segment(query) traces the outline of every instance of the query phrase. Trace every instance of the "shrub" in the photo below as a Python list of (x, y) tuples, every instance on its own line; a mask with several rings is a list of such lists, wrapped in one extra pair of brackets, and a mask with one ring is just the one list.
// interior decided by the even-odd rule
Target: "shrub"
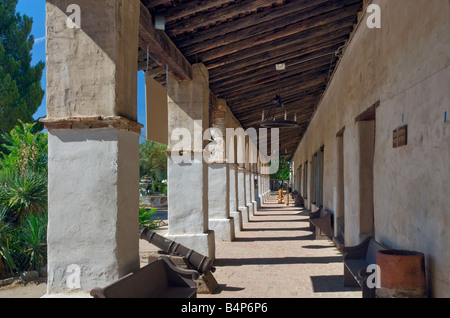
[(21, 126), (17, 126), (8, 134), (1, 136), (6, 143), (1, 146), (5, 153), (0, 152), (0, 276), (11, 275), (24, 270), (37, 270), (45, 264), (47, 256), (46, 234), (47, 230), (47, 136), (40, 132), (35, 132), (35, 124), (27, 124), (21, 123)]
[(15, 235), (15, 229), (11, 225), (6, 219), (6, 209), (0, 207), (0, 278), (7, 274), (11, 274), (17, 271), (17, 267), (16, 263), (17, 259), (17, 241)]
[(3, 173), (13, 173), (18, 172), (22, 174), (26, 173), (27, 171), (40, 172), (47, 172), (48, 152), (48, 142), (47, 135), (40, 132), (34, 132), (36, 123), (32, 124), (23, 123), (19, 121), (22, 126), (16, 126), (9, 134), (5, 134), (2, 136), (6, 143), (2, 145), (8, 152), (4, 154), (0, 153), (0, 167)]
[(0, 207), (6, 210), (6, 217), (9, 222), (20, 222), (23, 216), (32, 215), (30, 214), (42, 215), (47, 209), (47, 176), (42, 173), (28, 171), (23, 174), (16, 172), (0, 176)]
[(20, 245), (19, 260), (22, 270), (38, 270), (46, 264), (47, 256), (47, 215), (38, 216), (31, 214), (25, 216), (23, 220), (22, 225), (18, 230), (17, 238)]
[(154, 214), (159, 209), (154, 209), (148, 210), (144, 207), (140, 207), (139, 210), (139, 226), (143, 228), (154, 229), (158, 227), (158, 220), (156, 220), (152, 219)]

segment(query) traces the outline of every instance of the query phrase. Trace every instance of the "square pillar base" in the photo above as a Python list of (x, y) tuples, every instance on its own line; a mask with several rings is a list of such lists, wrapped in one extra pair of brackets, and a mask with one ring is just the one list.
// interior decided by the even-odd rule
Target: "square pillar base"
[(209, 228), (213, 231), (214, 231), (215, 240), (218, 241), (230, 242), (234, 240), (235, 238), (235, 230), (234, 219), (230, 217), (231, 218), (225, 219), (210, 219), (209, 222)]
[(239, 210), (241, 214), (242, 218), (242, 222), (244, 223), (248, 223), (249, 221), (249, 210), (247, 206), (242, 206), (238, 208), (240, 209)]
[(232, 211), (234, 212), (230, 212), (230, 216), (233, 218), (234, 222), (235, 229), (235, 233), (243, 230), (243, 224), (242, 215), (240, 211)]
[(246, 206), (248, 210), (248, 214), (249, 220), (250, 222), (250, 216), (254, 216), (254, 207), (252, 203), (250, 201)]

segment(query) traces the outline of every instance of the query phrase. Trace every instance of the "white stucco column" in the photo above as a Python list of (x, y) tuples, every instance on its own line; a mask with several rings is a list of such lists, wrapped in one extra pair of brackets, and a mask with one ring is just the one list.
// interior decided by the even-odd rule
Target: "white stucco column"
[(251, 184), (251, 178), (252, 174), (250, 170), (249, 169), (245, 169), (245, 189), (246, 187), (245, 195), (246, 205), (248, 209), (249, 218), (250, 216), (254, 216), (254, 208), (252, 203), (251, 194), (252, 189)]
[(210, 116), (210, 128), (208, 137), (211, 137), (213, 141), (208, 146), (208, 160), (209, 164), (208, 173), (209, 177), (208, 194), (209, 225), (210, 229), (214, 231), (216, 241), (233, 241), (235, 237), (235, 231), (234, 220), (230, 215), (230, 189), (229, 185), (230, 181), (229, 168), (226, 158), (226, 139), (227, 113), (228, 107), (225, 99), (218, 99), (211, 95)]
[(254, 164), (252, 164), (251, 171), (251, 202), (253, 206), (253, 209), (254, 213), (256, 212), (258, 208), (258, 204), (256, 198), (256, 188), (255, 186), (256, 176)]
[(237, 175), (238, 183), (238, 208), (241, 213), (242, 218), (242, 222), (247, 223), (245, 222), (249, 222), (249, 212), (248, 208), (246, 204), (246, 183), (245, 172), (245, 168), (239, 165), (238, 170), (238, 177)]
[(260, 192), (261, 190), (261, 181), (260, 174), (258, 173), (255, 174), (257, 185), (257, 187), (255, 193), (255, 198), (257, 202), (257, 209), (259, 210), (261, 208), (261, 204), (262, 204)]
[(215, 258), (215, 249), (214, 232), (209, 229), (208, 214), (208, 163), (203, 160), (203, 150), (206, 145), (203, 139), (203, 133), (209, 126), (209, 103), (210, 97), (208, 72), (205, 66), (201, 64), (194, 64), (192, 68), (193, 79), (189, 81), (179, 82), (169, 76), (168, 89), (168, 120), (169, 134), (168, 161), (168, 217), (169, 229), (167, 238), (198, 252), (213, 259)]
[(235, 229), (235, 232), (242, 231), (243, 227), (242, 213), (239, 211), (238, 188), (238, 164), (229, 164), (229, 189), (230, 211), (230, 216), (233, 217)]
[(229, 165), (226, 163), (211, 163), (208, 168), (209, 180), (208, 184), (209, 202), (208, 208), (209, 212), (209, 228), (214, 231), (215, 241), (233, 241), (235, 238), (235, 231), (234, 220), (230, 215), (230, 203), (229, 172)]
[(270, 195), (270, 175), (268, 175), (269, 169), (268, 164), (264, 164), (262, 167), (263, 173), (262, 177), (263, 179), (263, 187), (264, 191), (263, 193), (264, 197), (264, 201), (266, 201), (269, 199)]
[(262, 196), (263, 191), (261, 169), (261, 162), (259, 158), (256, 170), (257, 172), (257, 188), (258, 186), (257, 194), (258, 208), (261, 208), (263, 203), (264, 203), (263, 194)]
[[(139, 268), (139, 230), (138, 219), (139, 197), (139, 137), (142, 126), (137, 123), (137, 64), (139, 17), (139, 1), (104, 0), (101, 6), (89, 0), (46, 0), (47, 84), (47, 118), (43, 120), (48, 133), (48, 211), (49, 215), (47, 239), (48, 245), (48, 266), (47, 297), (88, 297), (91, 289), (108, 285), (129, 273)], [(67, 9), (69, 4), (78, 4), (81, 9), (81, 27), (69, 28), (67, 24)]]

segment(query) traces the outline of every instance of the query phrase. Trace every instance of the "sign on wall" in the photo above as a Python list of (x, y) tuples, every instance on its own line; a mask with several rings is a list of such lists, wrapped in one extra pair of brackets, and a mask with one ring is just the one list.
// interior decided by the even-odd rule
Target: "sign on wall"
[(393, 148), (397, 148), (408, 145), (407, 144), (407, 125), (403, 126), (394, 130), (393, 135)]

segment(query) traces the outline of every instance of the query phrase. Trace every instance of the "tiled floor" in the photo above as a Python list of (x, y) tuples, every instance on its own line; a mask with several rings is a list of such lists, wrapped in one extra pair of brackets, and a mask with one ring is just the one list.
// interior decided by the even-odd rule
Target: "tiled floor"
[[(312, 233), (309, 229), (307, 211), (291, 206), (280, 205), (276, 203), (276, 197), (272, 196), (255, 215), (250, 217), (250, 222), (244, 224), (244, 230), (236, 233), (236, 240), (232, 242), (216, 242), (216, 272), (213, 274), (220, 286), (220, 291), (212, 295), (199, 294), (197, 298), (317, 298), (321, 297), (332, 298), (361, 298), (361, 291), (357, 288), (343, 287), (343, 269), (342, 256), (338, 250), (331, 241), (314, 240)], [(141, 241), (141, 250), (143, 254), (153, 248)]]

